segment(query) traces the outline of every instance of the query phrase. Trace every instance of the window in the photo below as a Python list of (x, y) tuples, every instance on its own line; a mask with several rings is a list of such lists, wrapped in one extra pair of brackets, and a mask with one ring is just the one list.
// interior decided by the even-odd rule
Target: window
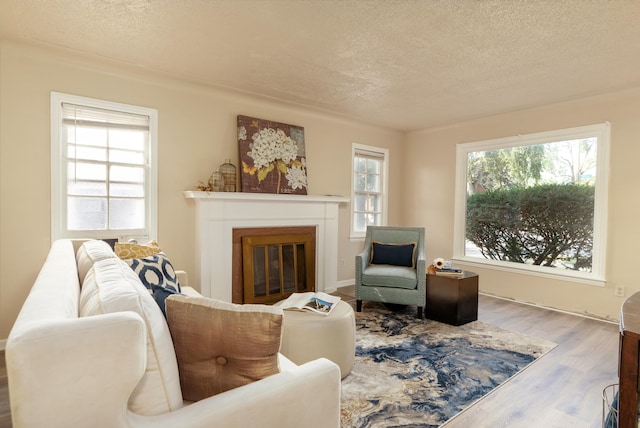
[(605, 261), (607, 202), (607, 177), (610, 125), (604, 124), (457, 145), (457, 161), (454, 259), (496, 268), (566, 279), (596, 285), (603, 285)]
[(157, 211), (157, 187), (156, 148), (157, 110), (52, 92), (51, 96), (52, 180), (52, 239), (67, 238), (97, 238), (150, 239), (156, 237)]
[(366, 227), (370, 225), (386, 225), (387, 191), (387, 172), (388, 150), (375, 147), (353, 144), (352, 149), (353, 168), (352, 173), (353, 178), (352, 185), (352, 198), (351, 205), (352, 209), (351, 230), (352, 239), (365, 237)]

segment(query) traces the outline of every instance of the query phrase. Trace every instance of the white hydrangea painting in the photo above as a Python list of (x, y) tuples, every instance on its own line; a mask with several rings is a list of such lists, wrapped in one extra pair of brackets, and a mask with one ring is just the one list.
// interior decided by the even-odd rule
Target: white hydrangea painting
[(297, 126), (239, 115), (237, 119), (239, 152), (241, 165), (241, 188), (242, 192), (293, 194), (307, 194), (307, 174), (305, 150), (304, 128)]

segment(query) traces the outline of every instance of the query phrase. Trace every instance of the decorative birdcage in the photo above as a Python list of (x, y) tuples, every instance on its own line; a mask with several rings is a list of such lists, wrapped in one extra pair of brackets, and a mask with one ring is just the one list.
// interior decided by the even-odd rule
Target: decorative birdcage
[(209, 188), (214, 192), (222, 192), (224, 189), (224, 184), (223, 177), (219, 170), (215, 170), (211, 175), (208, 182)]
[(237, 178), (236, 171), (236, 167), (230, 161), (230, 159), (226, 159), (224, 164), (219, 167), (219, 171), (222, 177), (224, 183), (223, 190), (225, 192), (236, 192), (236, 182)]

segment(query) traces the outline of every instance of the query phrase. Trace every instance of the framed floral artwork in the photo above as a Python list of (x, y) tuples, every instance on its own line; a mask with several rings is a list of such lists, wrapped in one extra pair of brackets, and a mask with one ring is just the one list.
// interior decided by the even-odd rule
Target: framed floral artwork
[(241, 192), (291, 194), (307, 194), (307, 179), (304, 132), (304, 128), (299, 126), (285, 124), (267, 120), (238, 115), (237, 122), (241, 183)]

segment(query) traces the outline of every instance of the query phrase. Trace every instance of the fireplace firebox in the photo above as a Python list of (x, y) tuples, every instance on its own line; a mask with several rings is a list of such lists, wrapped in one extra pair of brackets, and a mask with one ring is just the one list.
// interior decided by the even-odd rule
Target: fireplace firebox
[(283, 227), (233, 228), (233, 251), (232, 262), (233, 268), (232, 299), (233, 303), (274, 303), (285, 298), (294, 292), (316, 291), (316, 226), (292, 226)]
[(287, 297), (292, 293), (299, 292), (315, 291), (315, 229), (313, 233), (292, 233), (261, 236), (242, 236), (242, 245), (243, 303), (274, 303)]

